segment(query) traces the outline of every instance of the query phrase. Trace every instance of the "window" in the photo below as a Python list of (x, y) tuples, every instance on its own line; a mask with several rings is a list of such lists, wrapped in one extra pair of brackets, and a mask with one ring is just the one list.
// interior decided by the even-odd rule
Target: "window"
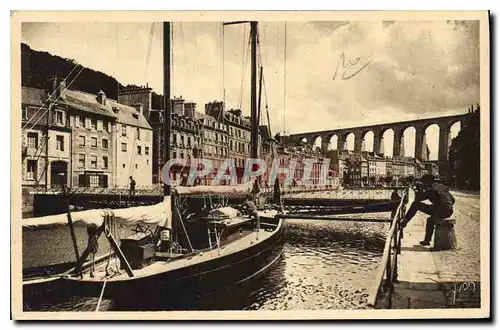
[(183, 159), (184, 159), (184, 153), (181, 152), (180, 154), (180, 158)]
[(137, 146), (137, 154), (141, 155), (142, 153), (142, 147), (141, 146)]
[(78, 161), (79, 167), (80, 167), (84, 168), (86, 164), (85, 163), (85, 154), (79, 154)]
[(55, 113), (54, 119), (54, 123), (60, 125), (64, 125), (64, 112), (62, 111), (56, 110)]
[(107, 169), (108, 167), (108, 156), (102, 156), (103, 166), (104, 169)]
[(38, 133), (34, 132), (28, 132), (27, 135), (28, 144), (28, 148), (33, 148), (37, 149), (38, 147)]
[(122, 136), (127, 136), (127, 129), (126, 125), (122, 125)]
[(79, 177), (78, 182), (79, 180), (79, 186), (84, 187), (104, 187), (104, 188), (108, 187), (108, 179), (107, 175), (93, 174), (80, 174)]
[(127, 144), (126, 143), (122, 143), (121, 146), (121, 150), (124, 152), (128, 151), (127, 150)]
[(108, 149), (108, 140), (104, 138), (102, 140), (102, 148), (104, 149)]
[(91, 147), (93, 148), (97, 148), (97, 137), (91, 137)]
[(56, 138), (56, 150), (63, 151), (64, 151), (64, 136), (60, 135), (57, 135)]
[(85, 125), (85, 117), (81, 116), (82, 117), (78, 116), (77, 117), (77, 127), (84, 127)]
[(146, 146), (145, 149), (145, 154), (148, 155), (149, 155), (149, 147)]
[(91, 127), (91, 119), (89, 118), (85, 118), (85, 127), (86, 129), (90, 129)]
[(96, 119), (92, 119), (91, 122), (91, 129), (93, 130), (97, 130), (97, 121)]
[(26, 108), (27, 114), (26, 113), (27, 120), (28, 120), (32, 119), (34, 115), (35, 115), (38, 110), (38, 108), (36, 107), (28, 107)]
[(103, 122), (102, 120), (98, 120), (97, 123), (97, 130), (99, 131), (103, 131)]
[(78, 136), (78, 145), (81, 147), (85, 146), (85, 136)]
[(175, 150), (173, 153), (173, 157), (175, 160), (176, 156), (177, 156)]
[(122, 167), (125, 168), (126, 168), (126, 164), (122, 164)]
[(97, 168), (97, 156), (95, 155), (91, 155), (91, 167), (93, 168)]
[(180, 136), (181, 144), (182, 146), (184, 143), (184, 136), (182, 135)]
[(27, 161), (27, 165), (26, 178), (29, 180), (35, 180), (37, 176), (37, 160), (33, 160), (29, 159)]
[(103, 122), (103, 127), (104, 131), (109, 132), (110, 132), (110, 128), (109, 126), (110, 122), (106, 121), (105, 119)]
[(137, 128), (136, 131), (136, 139), (140, 140), (140, 128)]
[(24, 107), (22, 107), (22, 120), (27, 120), (27, 109)]
[(138, 164), (135, 164), (135, 169), (138, 169)]
[(191, 147), (191, 137), (188, 137), (187, 143), (189, 147), (190, 145)]

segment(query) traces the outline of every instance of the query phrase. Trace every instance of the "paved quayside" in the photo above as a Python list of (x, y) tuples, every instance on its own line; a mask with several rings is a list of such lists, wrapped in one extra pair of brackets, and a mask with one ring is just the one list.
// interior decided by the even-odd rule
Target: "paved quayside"
[(398, 280), (393, 297), (393, 308), (399, 309), (446, 308), (479, 308), (481, 287), (480, 278), (480, 200), (478, 194), (458, 192), (451, 192), (456, 200), (453, 217), (456, 219), (455, 229), (458, 245), (457, 250), (443, 251), (431, 251), (432, 243), (430, 247), (423, 247), (419, 243), (424, 237), (427, 215), (419, 212), (407, 226), (404, 231), (401, 252), (398, 259)]

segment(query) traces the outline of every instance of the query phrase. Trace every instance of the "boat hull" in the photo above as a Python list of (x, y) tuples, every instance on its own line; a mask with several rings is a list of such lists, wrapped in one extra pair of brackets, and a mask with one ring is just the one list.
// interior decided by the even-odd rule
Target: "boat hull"
[(82, 280), (75, 278), (62, 278), (61, 283), (64, 288), (65, 293), (71, 296), (89, 296), (98, 297), (102, 294), (103, 298), (110, 299), (123, 305), (131, 304), (135, 306), (145, 306), (149, 304), (156, 304), (158, 300), (164, 301), (170, 299), (177, 299), (179, 295), (192, 294), (197, 295), (213, 291), (223, 287), (245, 282), (262, 274), (280, 258), (285, 240), (286, 226), (284, 219), (279, 219), (275, 232), (264, 240), (258, 241), (246, 248), (223, 256), (177, 269), (141, 277), (117, 281), (94, 281)]

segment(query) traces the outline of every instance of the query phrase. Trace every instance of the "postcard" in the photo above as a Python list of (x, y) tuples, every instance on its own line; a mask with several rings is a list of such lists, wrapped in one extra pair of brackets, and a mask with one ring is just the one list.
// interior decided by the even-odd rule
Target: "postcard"
[(490, 319), (490, 74), (489, 13), (485, 11), (453, 12), (327, 12), (244, 11), (58, 12), (11, 12), (12, 173), (11, 266), (12, 318), (18, 320), (120, 319), (165, 320), (228, 319), (289, 320), (326, 319)]

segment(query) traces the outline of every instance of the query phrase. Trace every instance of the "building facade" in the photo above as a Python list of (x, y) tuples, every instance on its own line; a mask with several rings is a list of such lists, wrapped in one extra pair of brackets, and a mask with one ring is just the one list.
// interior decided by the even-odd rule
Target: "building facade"
[[(43, 187), (47, 189), (63, 184), (67, 185), (71, 184), (71, 138), (71, 128), (68, 121), (68, 115), (66, 106), (54, 103), (55, 95), (49, 100), (49, 94), (44, 90), (26, 87), (22, 87), (21, 121), (22, 129), (22, 187), (36, 188)], [(54, 85), (57, 89), (57, 81), (53, 81)], [(49, 89), (50, 95), (54, 89)]]
[(149, 187), (152, 185), (153, 130), (146, 119), (141, 105), (130, 106), (121, 104), (113, 100), (108, 100), (107, 104), (116, 116), (115, 141), (114, 147), (116, 154), (116, 181), (115, 186), (118, 188), (128, 188), (130, 184), (130, 177), (132, 177), (136, 183), (136, 188)]
[(94, 188), (98, 187), (105, 188), (115, 186), (116, 172), (116, 155), (114, 146), (116, 137), (113, 132), (116, 124), (116, 115), (107, 108), (105, 95), (102, 93), (95, 95), (78, 91), (66, 90), (61, 98), (61, 103), (67, 105), (70, 125), (72, 129), (71, 159), (72, 167), (72, 187), (90, 187)]
[[(42, 185), (52, 188), (63, 183), (70, 187), (107, 188), (129, 187), (129, 177), (133, 176), (137, 186), (152, 186), (152, 130), (143, 114), (143, 107), (136, 103), (136, 107), (121, 104), (115, 100), (108, 99), (102, 90), (97, 95), (68, 89), (64, 80), (59, 83), (55, 78), (47, 90), (42, 90), (23, 87), (22, 116), (23, 147), (22, 151), (23, 167), (23, 186), (36, 187)], [(52, 100), (47, 100), (48, 95), (52, 95)]]

